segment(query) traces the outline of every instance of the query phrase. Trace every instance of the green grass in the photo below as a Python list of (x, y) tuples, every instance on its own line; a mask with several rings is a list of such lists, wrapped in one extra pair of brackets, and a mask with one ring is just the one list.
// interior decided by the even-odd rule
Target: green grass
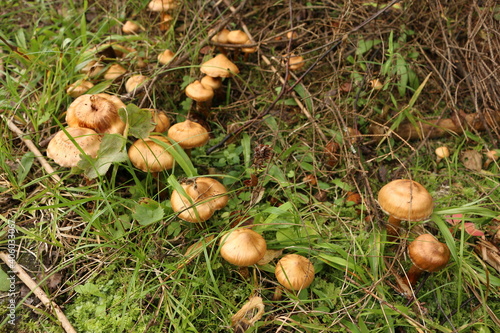
[[(248, 332), (495, 332), (500, 311), (500, 277), (473, 249), (478, 239), (445, 221), (447, 216), (461, 213), (490, 239), (499, 224), (499, 165), (493, 162), (487, 171), (473, 172), (465, 168), (460, 158), (464, 150), (486, 151), (495, 144), (480, 133), (424, 141), (402, 142), (390, 136), (377, 144), (368, 129), (372, 121), (417, 122), (424, 117), (440, 115), (446, 104), (429, 92), (441, 83), (425, 61), (412, 29), (401, 24), (402, 35), (395, 29), (350, 36), (346, 57), (327, 58), (294, 89), (319, 126), (313, 126), (290, 95), (278, 103), (269, 114), (220, 149), (207, 156), (206, 147), (193, 149), (190, 160), (185, 152), (174, 144), (175, 169), (153, 176), (139, 171), (122, 155), (123, 139), (108, 137), (107, 150), (97, 160), (85, 160), (87, 180), (82, 171), (55, 167), (62, 181), (56, 184), (18, 137), (6, 126), (11, 119), (45, 154), (43, 142), (65, 125), (64, 113), (72, 100), (64, 91), (69, 84), (86, 76), (78, 71), (91, 59), (88, 50), (111, 39), (138, 51), (119, 62), (130, 71), (158, 79), (144, 96), (125, 101), (136, 106), (163, 108), (174, 121), (182, 121), (192, 106), (182, 91), (186, 84), (200, 77), (198, 67), (211, 51), (199, 43), (206, 38), (211, 22), (231, 15), (223, 4), (217, 12), (206, 1), (207, 13), (200, 16), (198, 5), (187, 1), (176, 13), (173, 28), (160, 33), (156, 14), (146, 11), (147, 1), (57, 2), (34, 1), (27, 7), (4, 1), (1, 14), (0, 133), (0, 192), (3, 218), (0, 222), (0, 251), (7, 249), (7, 220), (16, 221), (17, 259), (61, 308), (78, 332), (230, 332), (231, 318), (253, 294), (263, 297), (266, 313)], [(314, 264), (317, 277), (310, 287), (297, 293), (284, 290), (282, 299), (272, 299), (278, 285), (273, 275), (277, 258), (264, 265), (251, 267), (249, 278), (220, 257), (218, 244), (224, 231), (251, 220), (255, 230), (263, 235), (270, 249), (307, 256)], [(221, 141), (229, 125), (241, 123), (261, 112), (278, 96), (282, 84), (255, 53), (247, 60), (237, 59), (240, 75), (224, 82), (225, 95), (208, 120), (212, 133), (208, 147)], [(386, 218), (375, 201), (378, 190), (390, 179), (410, 177), (424, 185), (434, 197), (436, 209), (430, 220), (403, 224), (409, 232), (399, 245), (387, 241), (383, 225)], [(230, 203), (206, 222), (192, 225), (177, 218), (167, 199), (184, 178), (202, 175), (217, 177), (229, 189)], [(452, 259), (447, 267), (422, 279), (412, 302), (398, 292), (393, 274), (403, 274), (411, 265), (404, 248), (420, 229), (433, 233), (450, 248)], [(311, 15), (300, 33), (313, 36), (308, 42), (301, 38), (293, 48), (316, 51), (307, 54), (308, 65), (329, 36), (317, 21), (344, 15), (355, 21), (352, 10), (328, 2), (297, 7)], [(54, 314), (42, 306), (32, 293), (16, 294), (18, 332), (64, 332)], [(244, 7), (242, 19), (257, 39), (273, 38), (270, 27), (283, 31), (290, 28), (287, 3), (255, 3), (270, 21), (255, 19), (251, 8)], [(167, 70), (156, 65), (156, 54), (168, 47), (187, 60)], [(335, 167), (329, 166), (320, 132), (340, 144), (340, 161)], [(93, 91), (124, 95), (124, 79), (112, 82), (95, 79)], [(119, 25), (132, 15), (146, 28), (139, 36), (123, 36)], [(259, 49), (266, 57), (282, 57), (287, 46), (269, 43)], [(11, 332), (3, 301), (8, 298), (4, 292), (0, 301), (0, 332)], [(257, 163), (254, 149), (259, 145), (270, 145), (273, 157)], [(364, 136), (358, 144), (346, 136), (346, 126), (357, 125)], [(447, 144), (452, 156), (436, 164), (434, 149)], [(360, 192), (364, 203), (355, 206), (345, 200), (348, 191)], [(379, 91), (368, 89), (367, 80), (379, 75), (385, 87)], [(185, 256), (187, 248), (203, 239), (201, 248), (194, 256)], [(103, 160), (113, 161), (105, 174), (96, 171)], [(352, 82), (353, 90), (345, 93), (337, 89), (344, 82)], [(60, 274), (63, 280), (50, 287), (51, 275)], [(244, 183), (256, 175), (257, 187)], [(317, 185), (304, 180), (310, 175), (317, 177)], [(139, 69), (137, 54), (148, 66)], [(230, 20), (229, 28), (240, 28), (236, 20)], [(128, 137), (125, 144), (130, 145), (136, 138)], [(131, 105), (126, 112), (138, 112)]]

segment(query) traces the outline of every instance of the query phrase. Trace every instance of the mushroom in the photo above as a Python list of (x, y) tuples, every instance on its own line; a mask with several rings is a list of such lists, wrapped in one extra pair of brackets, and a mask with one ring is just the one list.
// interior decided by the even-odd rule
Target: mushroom
[(74, 98), (76, 98), (84, 94), (95, 85), (91, 82), (86, 80), (79, 80), (69, 85), (66, 91), (68, 95)]
[(186, 95), (193, 100), (196, 101), (196, 108), (203, 116), (208, 116), (214, 94), (214, 90), (209, 87), (205, 87), (198, 79), (188, 85), (185, 90)]
[(437, 155), (436, 164), (437, 164), (443, 159), (447, 158), (450, 156), (450, 152), (448, 148), (446, 146), (442, 146), (435, 149), (435, 151), (436, 157)]
[(104, 75), (104, 79), (109, 80), (114, 80), (120, 77), (126, 73), (127, 71), (124, 67), (119, 64), (113, 64), (105, 71)]
[(126, 21), (122, 27), (122, 32), (126, 34), (135, 34), (139, 32), (141, 30), (141, 26), (136, 23), (136, 22), (128, 20), (129, 21)]
[(47, 156), (53, 159), (55, 163), (63, 167), (76, 167), (81, 158), (80, 156), (82, 152), (91, 157), (95, 158), (97, 155), (101, 141), (101, 136), (97, 134), (94, 130), (88, 128), (74, 127), (68, 127), (64, 130), (61, 130), (52, 138), (47, 147)]
[(304, 58), (301, 56), (292, 54), (292, 55), (289, 56), (289, 69), (293, 71), (300, 69), (304, 66), (305, 62), (304, 63)]
[(128, 151), (128, 155), (131, 162), (135, 167), (145, 172), (157, 173), (164, 170), (172, 169), (175, 161), (173, 157), (164, 146), (152, 140), (154, 139), (162, 142), (169, 146), (171, 145), (168, 139), (162, 136), (151, 136), (144, 139), (139, 139), (132, 144)]
[(170, 127), (168, 131), (168, 137), (169, 137), (176, 142), (189, 154), (192, 148), (200, 147), (204, 145), (208, 142), (209, 138), (209, 134), (207, 130), (201, 125), (188, 119), (183, 122), (177, 123)]
[(374, 79), (369, 82), (370, 87), (375, 90), (381, 90), (384, 86), (384, 84), (378, 79)]
[(105, 68), (104, 64), (103, 64), (96, 60), (91, 60), (82, 68), (81, 68), (80, 72), (87, 75), (90, 78), (95, 78), (99, 76), (104, 69)]
[(313, 264), (306, 257), (296, 254), (288, 254), (279, 260), (275, 269), (275, 275), (279, 283), (284, 287), (289, 290), (295, 291), (307, 288), (311, 284), (314, 279), (315, 272)]
[(170, 125), (170, 121), (166, 113), (160, 110), (154, 109), (145, 109), (150, 111), (152, 116), (152, 120), (155, 125), (155, 127), (152, 132), (162, 133), (167, 131), (169, 129)]
[(378, 194), (378, 202), (382, 210), (389, 215), (387, 230), (387, 234), (391, 236), (398, 236), (398, 229), (402, 220), (409, 221), (419, 221), (427, 219), (433, 213), (433, 201), (432, 197), (426, 189), (420, 184), (412, 180), (404, 179), (399, 179), (391, 182), (382, 187)]
[(176, 0), (151, 0), (148, 5), (148, 9), (152, 11), (163, 12), (171, 10), (177, 8), (177, 4)]
[(68, 108), (66, 116), (66, 121), (70, 127), (83, 127), (92, 129), (100, 134), (107, 133), (117, 133), (122, 134), (126, 125), (120, 118), (117, 111), (121, 108), (125, 108), (125, 105), (118, 97), (104, 93), (94, 94), (96, 95), (87, 94), (80, 96), (73, 101)]
[(267, 248), (266, 241), (259, 233), (247, 228), (243, 228), (239, 229), (228, 231), (221, 239), (220, 244), (220, 254), (226, 261), (237, 266), (244, 267), (253, 265), (260, 261), (265, 255)]
[(158, 55), (158, 62), (163, 65), (165, 65), (169, 63), (174, 57), (175, 53), (168, 49), (167, 49)]
[(171, 204), (173, 211), (179, 213), (178, 217), (185, 221), (195, 223), (206, 221), (214, 214), (216, 210), (220, 210), (226, 206), (228, 201), (227, 191), (223, 184), (214, 179), (207, 177), (200, 177), (193, 179), (189, 179), (180, 185), (189, 197), (185, 197), (176, 190), (173, 191), (171, 197)]
[(238, 67), (232, 62), (223, 54), (218, 54), (218, 55), (202, 64), (200, 68), (200, 71), (205, 74), (214, 77), (223, 77), (227, 78), (239, 73)]
[(166, 31), (170, 29), (172, 21), (174, 20), (173, 16), (165, 12), (162, 12), (160, 15), (160, 22), (159, 27), (160, 31)]
[(487, 159), (485, 161), (483, 165), (483, 169), (487, 169), (492, 162), (497, 161), (500, 156), (500, 155), (498, 152), (498, 150), (489, 150), (489, 151), (485, 153)]
[(149, 78), (146, 76), (138, 74), (134, 75), (133, 75), (126, 81), (125, 86), (125, 88), (128, 93), (134, 92), (146, 82)]
[(446, 266), (450, 258), (450, 251), (447, 245), (438, 241), (432, 234), (422, 234), (413, 240), (408, 247), (408, 254), (413, 264), (406, 275), (407, 281), (410, 286), (414, 286), (423, 272), (435, 272), (440, 270)]

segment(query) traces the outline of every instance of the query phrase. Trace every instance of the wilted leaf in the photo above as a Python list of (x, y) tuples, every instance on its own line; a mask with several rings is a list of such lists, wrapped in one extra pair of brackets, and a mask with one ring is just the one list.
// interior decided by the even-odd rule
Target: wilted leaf
[(467, 169), (475, 171), (480, 171), (482, 168), (482, 157), (480, 153), (474, 150), (468, 150), (462, 153), (461, 160), (462, 162)]
[(162, 219), (164, 215), (164, 211), (160, 204), (154, 200), (148, 198), (144, 198), (139, 202), (135, 205), (134, 210), (132, 217), (137, 220), (139, 224), (144, 225), (148, 225), (158, 221)]
[(35, 157), (33, 152), (29, 152), (25, 154), (24, 154), (20, 161), (20, 163), (17, 169), (18, 183), (18, 184), (22, 184), (22, 183), (31, 169)]
[(105, 134), (102, 141), (96, 158), (84, 158), (78, 162), (78, 167), (84, 170), (85, 175), (90, 179), (92, 179), (105, 174), (113, 163), (126, 161), (128, 157), (125, 146), (126, 140), (122, 135), (116, 134)]
[(10, 282), (9, 277), (0, 267), (0, 291), (8, 291), (10, 287)]
[(283, 251), (284, 250), (275, 250), (268, 249), (265, 253), (263, 258), (258, 261), (257, 264), (258, 265), (264, 265), (269, 263), (269, 262), (282, 255)]
[[(476, 228), (475, 224), (470, 222), (465, 222), (464, 224), (465, 230), (469, 235), (476, 236), (485, 236), (484, 232)], [(451, 216), (445, 216), (447, 217), (446, 221), (452, 225), (457, 225), (461, 223), (463, 218), (463, 214), (454, 214)]]
[(133, 136), (137, 138), (145, 138), (149, 136), (150, 132), (154, 129), (155, 125), (153, 124), (152, 119), (151, 111), (140, 108), (133, 104), (128, 104), (125, 109), (120, 109), (119, 112), (120, 117), (124, 122), (128, 124), (128, 135)]

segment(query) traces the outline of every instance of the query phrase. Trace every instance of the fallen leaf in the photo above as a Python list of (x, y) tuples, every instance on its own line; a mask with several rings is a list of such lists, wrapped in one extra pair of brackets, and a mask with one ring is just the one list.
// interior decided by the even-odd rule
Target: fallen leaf
[[(485, 234), (484, 232), (476, 228), (475, 224), (470, 222), (464, 222), (465, 231), (470, 235), (473, 236), (484, 236)], [(450, 216), (445, 216), (447, 217), (446, 221), (450, 224), (454, 226), (458, 225), (462, 222), (463, 216), (462, 214), (454, 214)]]
[(482, 167), (482, 157), (480, 153), (474, 150), (468, 150), (462, 153), (461, 160), (462, 162), (467, 169), (475, 171), (481, 171)]

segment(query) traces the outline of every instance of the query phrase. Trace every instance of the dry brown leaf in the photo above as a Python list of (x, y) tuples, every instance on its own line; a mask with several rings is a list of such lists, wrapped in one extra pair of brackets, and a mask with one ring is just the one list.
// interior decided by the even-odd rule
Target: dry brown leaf
[(477, 171), (481, 171), (482, 167), (482, 157), (480, 153), (474, 150), (466, 150), (468, 151), (464, 151), (461, 157), (461, 160), (465, 167), (470, 170)]
[(282, 255), (283, 250), (272, 250), (268, 249), (268, 251), (267, 249), (263, 258), (257, 262), (257, 265), (264, 265), (268, 263), (274, 259), (277, 258)]

